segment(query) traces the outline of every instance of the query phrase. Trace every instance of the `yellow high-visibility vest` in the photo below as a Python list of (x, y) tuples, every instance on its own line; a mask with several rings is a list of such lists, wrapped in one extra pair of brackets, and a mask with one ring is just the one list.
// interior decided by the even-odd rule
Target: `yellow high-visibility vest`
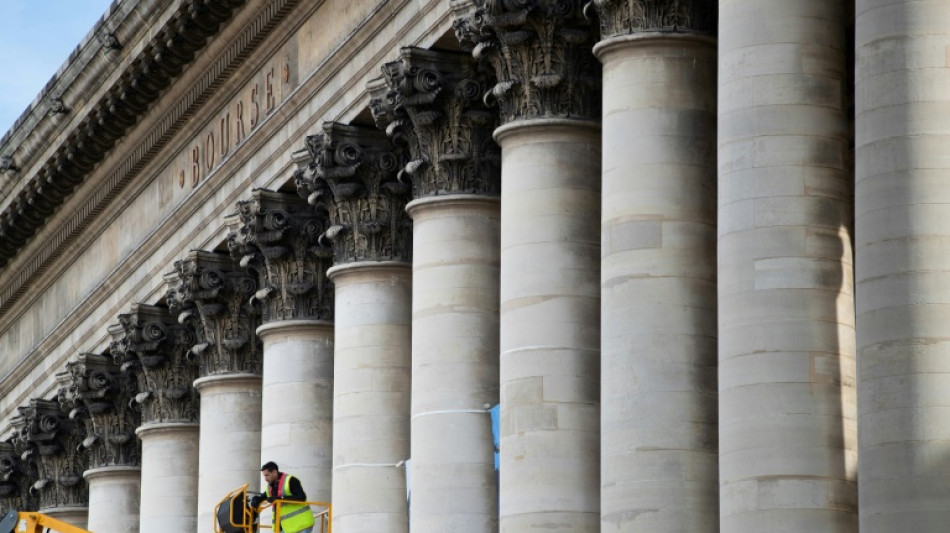
[[(279, 527), (279, 531), (289, 533), (295, 533), (315, 525), (315, 519), (309, 505), (288, 501), (280, 503), (280, 513), (274, 517), (275, 525)], [(281, 477), (278, 481), (278, 486), (282, 487), (276, 499), (282, 499), (287, 496), (292, 496), (290, 488), (290, 482), (293, 476), (282, 472)], [(266, 489), (266, 494), (268, 498), (272, 497), (270, 484), (268, 483)]]

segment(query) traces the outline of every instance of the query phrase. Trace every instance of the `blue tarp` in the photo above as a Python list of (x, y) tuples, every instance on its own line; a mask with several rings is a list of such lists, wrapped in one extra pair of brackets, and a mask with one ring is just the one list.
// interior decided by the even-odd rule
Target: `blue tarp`
[(492, 428), (492, 433), (494, 449), (494, 462), (495, 470), (498, 471), (499, 467), (500, 432), (500, 404), (497, 404), (490, 409)]

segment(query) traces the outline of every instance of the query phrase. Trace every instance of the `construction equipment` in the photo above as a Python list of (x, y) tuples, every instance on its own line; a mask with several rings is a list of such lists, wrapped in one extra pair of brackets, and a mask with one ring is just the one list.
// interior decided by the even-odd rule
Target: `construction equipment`
[[(215, 520), (213, 525), (215, 533), (257, 533), (259, 529), (272, 529), (274, 533), (281, 533), (279, 522), (273, 524), (260, 521), (261, 513), (271, 508), (273, 514), (280, 516), (280, 505), (285, 500), (275, 500), (273, 504), (265, 502), (256, 508), (250, 505), (250, 499), (247, 483), (241, 487), (230, 492), (215, 506), (214, 513)], [(314, 533), (332, 533), (332, 506), (327, 502), (309, 501), (305, 502), (293, 501), (294, 504), (304, 503), (311, 506), (315, 518)], [(8, 533), (1, 529), (0, 533)]]
[(35, 512), (19, 512), (15, 510), (10, 510), (4, 514), (0, 522), (0, 533), (43, 533), (47, 530), (62, 533), (92, 533), (92, 532), (63, 522), (44, 514)]

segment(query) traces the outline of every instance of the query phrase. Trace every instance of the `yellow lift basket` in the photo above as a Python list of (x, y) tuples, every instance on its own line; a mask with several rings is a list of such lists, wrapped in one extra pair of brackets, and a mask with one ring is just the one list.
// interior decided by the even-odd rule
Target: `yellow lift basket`
[[(214, 533), (257, 533), (259, 529), (272, 529), (274, 533), (280, 533), (279, 524), (260, 524), (260, 512), (273, 507), (273, 512), (279, 514), (281, 503), (285, 500), (275, 500), (273, 504), (266, 502), (256, 509), (249, 506), (248, 485), (246, 484), (241, 487), (230, 492), (214, 507)], [(314, 533), (332, 533), (332, 505), (328, 502), (308, 501), (303, 503), (310, 505), (315, 517)], [(294, 500), (292, 503), (297, 504), (302, 503)]]

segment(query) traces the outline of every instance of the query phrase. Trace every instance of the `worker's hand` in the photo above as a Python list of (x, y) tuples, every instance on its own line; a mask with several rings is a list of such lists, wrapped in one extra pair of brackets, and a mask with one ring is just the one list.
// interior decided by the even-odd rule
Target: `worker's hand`
[(256, 494), (250, 498), (250, 506), (253, 508), (257, 508), (263, 500), (264, 499), (263, 495), (259, 494)]

